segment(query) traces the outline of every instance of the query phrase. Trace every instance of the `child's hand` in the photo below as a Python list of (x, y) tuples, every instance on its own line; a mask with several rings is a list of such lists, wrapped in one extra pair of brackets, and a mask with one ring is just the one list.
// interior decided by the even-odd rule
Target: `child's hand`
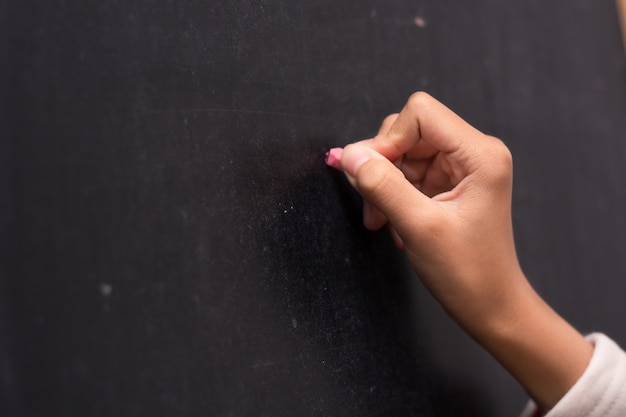
[(510, 208), (512, 181), (512, 156), (503, 143), (476, 130), (443, 105), (425, 93), (417, 93), (411, 97), (400, 114), (389, 116), (374, 139), (347, 146), (342, 157), (342, 165), (353, 185), (365, 198), (364, 223), (369, 229), (381, 228), (388, 219), (397, 243), (405, 248), (410, 261), (432, 293), (455, 318), (461, 321), (466, 318), (484, 319), (500, 309), (500, 303), (511, 301), (511, 294), (527, 284), (519, 268), (514, 246)]
[(559, 316), (533, 291), (520, 268), (515, 251), (511, 217), (512, 155), (501, 141), (476, 130), (443, 105), (425, 93), (417, 93), (411, 97), (400, 114), (388, 117), (375, 138), (347, 146), (341, 156), (341, 164), (351, 183), (365, 199), (364, 222), (368, 228), (377, 229), (388, 223), (398, 245), (405, 248), (410, 261), (427, 287), (456, 321), (516, 377), (542, 407), (551, 408), (583, 374), (594, 349), (581, 335)]

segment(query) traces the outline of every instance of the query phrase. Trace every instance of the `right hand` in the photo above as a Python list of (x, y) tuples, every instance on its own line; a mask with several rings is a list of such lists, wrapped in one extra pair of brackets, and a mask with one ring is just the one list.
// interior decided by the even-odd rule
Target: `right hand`
[(511, 215), (512, 159), (509, 150), (500, 140), (481, 133), (426, 93), (415, 93), (399, 114), (388, 117), (375, 138), (346, 146), (343, 153), (342, 165), (351, 183), (365, 200), (364, 223), (369, 229), (377, 229), (389, 222), (398, 244), (406, 249), (409, 260), (431, 292), (457, 320), (490, 314), (526, 281), (519, 267), (514, 245)]
[(342, 166), (349, 180), (366, 201), (364, 219), (366, 226), (375, 229), (389, 222), (400, 246), (405, 248), (410, 261), (429, 290), (457, 322), (515, 376), (541, 406), (546, 410), (558, 402), (584, 372), (594, 348), (536, 294), (519, 267), (514, 244), (511, 213), (512, 177), (512, 156), (501, 140), (480, 133), (443, 105), (424, 92), (412, 95), (400, 114), (388, 117), (376, 138), (347, 146), (342, 155)]

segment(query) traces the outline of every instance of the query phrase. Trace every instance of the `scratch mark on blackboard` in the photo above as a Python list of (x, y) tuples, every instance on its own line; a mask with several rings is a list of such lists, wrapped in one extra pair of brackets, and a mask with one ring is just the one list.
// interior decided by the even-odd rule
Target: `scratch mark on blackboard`
[(270, 360), (264, 360), (266, 361), (261, 361), (255, 362), (252, 366), (253, 369), (265, 368), (274, 366), (275, 364), (275, 362)]
[(111, 285), (107, 283), (101, 283), (99, 286), (100, 291), (103, 296), (107, 297), (111, 295), (113, 289)]
[(415, 25), (421, 28), (425, 28), (427, 25), (427, 23), (425, 19), (420, 16), (416, 16), (414, 19), (414, 21)]
[(178, 113), (182, 114), (189, 113), (225, 113), (244, 114), (265, 115), (287, 117), (307, 119), (327, 122), (333, 120), (307, 115), (284, 112), (271, 111), (248, 109), (211, 108), (189, 108), (187, 109), (177, 109), (155, 110), (146, 111), (145, 114), (148, 115), (176, 114)]

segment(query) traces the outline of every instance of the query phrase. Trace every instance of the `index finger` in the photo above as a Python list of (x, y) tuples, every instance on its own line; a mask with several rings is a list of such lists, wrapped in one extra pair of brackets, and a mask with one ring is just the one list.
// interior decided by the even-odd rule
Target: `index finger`
[(387, 132), (381, 132), (369, 145), (390, 160), (396, 160), (413, 148), (422, 140), (440, 151), (447, 153), (452, 153), (471, 143), (475, 143), (484, 135), (443, 104), (425, 92), (418, 92), (411, 96), (404, 107)]

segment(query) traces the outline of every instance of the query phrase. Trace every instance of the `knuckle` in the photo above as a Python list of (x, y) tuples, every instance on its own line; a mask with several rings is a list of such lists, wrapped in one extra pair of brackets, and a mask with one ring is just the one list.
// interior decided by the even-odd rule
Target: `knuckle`
[(491, 137), (492, 141), (490, 156), (490, 170), (492, 178), (497, 181), (509, 181), (512, 176), (513, 166), (513, 159), (512, 154), (508, 147), (499, 139)]
[(395, 121), (399, 114), (398, 113), (394, 113), (385, 117), (382, 124), (384, 126), (390, 125)]
[(502, 141), (498, 140), (497, 143), (497, 147), (496, 156), (498, 164), (503, 168), (507, 170), (512, 168), (513, 160), (511, 151), (509, 149)]
[(410, 107), (414, 109), (422, 109), (430, 106), (434, 99), (427, 93), (421, 91), (412, 94), (409, 98), (407, 104)]

